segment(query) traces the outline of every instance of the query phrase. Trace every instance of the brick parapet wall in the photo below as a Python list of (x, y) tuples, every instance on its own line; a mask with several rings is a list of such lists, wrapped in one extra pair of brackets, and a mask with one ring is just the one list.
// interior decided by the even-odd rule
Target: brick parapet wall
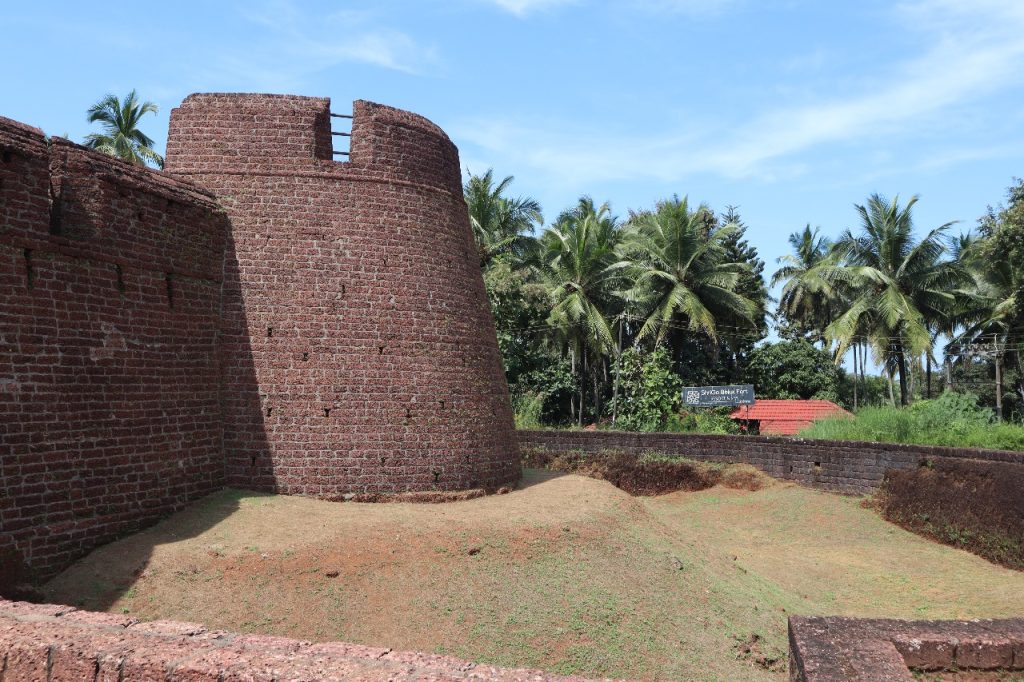
[(127, 682), (158, 679), (167, 682), (270, 682), (274, 680), (490, 680), (512, 682), (572, 681), (581, 679), (522, 669), (504, 669), (431, 654), (408, 652), (336, 642), (317, 644), (278, 637), (210, 631), (198, 624), (169, 621), (141, 622), (123, 616), (79, 611), (71, 607), (0, 600), (0, 674), (5, 682), (108, 680)]
[(330, 498), (349, 494), (501, 487), (519, 477), (510, 401), (461, 187), (458, 152), (441, 130), (420, 116), (364, 101), (354, 103), (350, 162), (330, 162), (328, 99), (249, 95), (193, 95), (172, 112), (166, 168), (212, 190), (231, 216), (232, 231), (225, 265), (223, 351), (225, 374), (225, 447), (228, 482), (233, 485)]
[(223, 485), (217, 343), (222, 253), (227, 232), (226, 218), (209, 193), (177, 178), (131, 165), (60, 139), (47, 141), (41, 131), (0, 118), (0, 516), (0, 589), (20, 580), (44, 578), (96, 546), (168, 514)]
[(869, 682), (910, 682), (919, 678), (911, 672), (944, 671), (965, 671), (986, 674), (1001, 673), (1010, 679), (1010, 671), (1024, 671), (1024, 618), (994, 620), (982, 619), (967, 621), (912, 621), (834, 617), (790, 617), (789, 622), (789, 679), (793, 682), (846, 682), (854, 679)]
[(606, 450), (622, 451), (637, 455), (653, 452), (724, 463), (748, 463), (775, 477), (827, 490), (855, 494), (869, 494), (879, 487), (887, 470), (918, 466), (922, 460), (941, 458), (967, 458), (1024, 464), (1024, 453), (1019, 452), (846, 441), (809, 440), (780, 437), (602, 431), (521, 430), (517, 432), (520, 446), (525, 449), (538, 447), (557, 452), (576, 450), (591, 452)]

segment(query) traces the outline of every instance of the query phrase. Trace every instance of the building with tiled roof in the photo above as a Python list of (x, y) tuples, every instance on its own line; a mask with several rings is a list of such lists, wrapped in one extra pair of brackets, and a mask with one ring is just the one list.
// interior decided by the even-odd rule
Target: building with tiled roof
[(841, 415), (854, 416), (849, 412), (829, 400), (770, 399), (766, 400), (758, 399), (754, 404), (736, 407), (730, 415), (731, 418), (745, 424), (750, 428), (756, 428), (762, 435), (795, 435), (817, 420)]

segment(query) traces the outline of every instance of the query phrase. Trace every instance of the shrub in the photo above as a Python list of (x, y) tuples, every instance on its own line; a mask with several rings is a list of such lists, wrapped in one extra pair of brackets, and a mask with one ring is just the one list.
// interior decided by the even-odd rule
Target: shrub
[(875, 498), (878, 508), (885, 518), (914, 532), (972, 552), (989, 560), (1014, 569), (1024, 570), (1024, 486), (1024, 465), (1009, 463), (964, 459), (939, 458), (923, 462), (919, 468), (888, 471), (882, 485)]
[(683, 412), (672, 415), (666, 422), (664, 430), (669, 432), (692, 433), (725, 434), (737, 434), (742, 433), (739, 424), (728, 416), (733, 408), (705, 408), (694, 412)]
[(746, 379), (755, 385), (758, 396), (767, 399), (825, 399), (838, 402), (840, 387), (844, 374), (834, 363), (829, 352), (816, 348), (807, 342), (800, 340), (763, 343), (750, 352), (746, 368)]
[(682, 381), (673, 369), (671, 357), (665, 348), (657, 347), (651, 352), (636, 347), (624, 351), (618, 365), (620, 393), (616, 428), (628, 431), (660, 431), (665, 429), (666, 423), (674, 414), (681, 400)]
[(517, 429), (538, 429), (543, 428), (541, 417), (544, 406), (544, 396), (537, 393), (523, 393), (512, 398), (515, 425)]

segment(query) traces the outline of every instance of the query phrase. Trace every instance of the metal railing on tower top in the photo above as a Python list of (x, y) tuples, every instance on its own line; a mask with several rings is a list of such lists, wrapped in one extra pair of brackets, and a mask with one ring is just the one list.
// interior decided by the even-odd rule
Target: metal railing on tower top
[[(349, 146), (350, 148), (351, 130), (351, 126), (348, 132), (332, 130), (331, 135), (336, 138), (341, 138), (349, 140)], [(350, 127), (353, 115), (339, 114), (330, 112), (330, 116), (332, 119), (347, 119)], [(344, 156), (348, 157), (350, 154), (350, 150), (333, 150), (331, 155), (338, 156)]]

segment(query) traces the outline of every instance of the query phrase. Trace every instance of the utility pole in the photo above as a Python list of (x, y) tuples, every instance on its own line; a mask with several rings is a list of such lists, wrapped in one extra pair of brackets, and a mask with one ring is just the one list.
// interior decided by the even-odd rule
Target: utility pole
[(854, 391), (853, 398), (854, 413), (858, 411), (858, 355), (857, 340), (854, 338), (853, 349), (853, 364), (854, 378), (853, 387)]
[(998, 346), (997, 336), (993, 333), (993, 348), (995, 368), (995, 381), (996, 415), (998, 421), (1002, 421), (1003, 416), (1002, 405), (1002, 386), (1001, 357)]
[(624, 318), (620, 317), (619, 321), (618, 338), (618, 346), (616, 360), (616, 369), (613, 393), (613, 406), (612, 425), (616, 425), (617, 416), (621, 369), (622, 341)]

